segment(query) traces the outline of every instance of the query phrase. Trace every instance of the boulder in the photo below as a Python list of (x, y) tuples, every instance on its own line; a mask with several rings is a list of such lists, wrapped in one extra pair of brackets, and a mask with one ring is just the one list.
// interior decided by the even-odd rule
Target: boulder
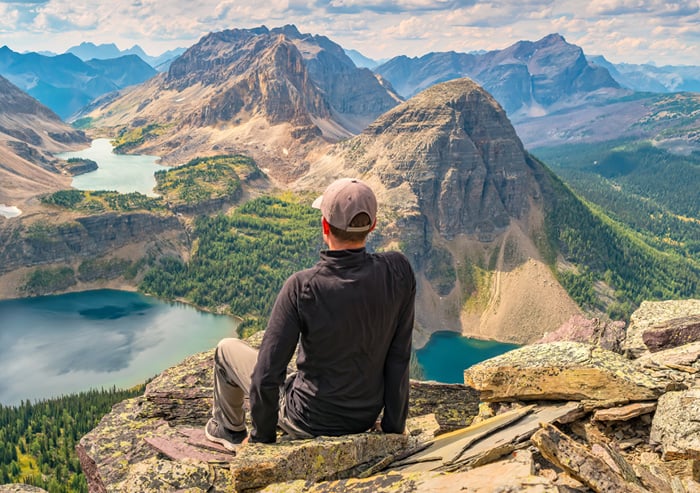
[(596, 318), (590, 319), (580, 315), (574, 315), (565, 323), (553, 332), (547, 334), (535, 343), (544, 343), (562, 341), (569, 341), (586, 343), (599, 346), (604, 349), (620, 353), (622, 352), (622, 347), (625, 337), (625, 323), (621, 321), (606, 321)]
[(650, 443), (661, 446), (664, 460), (687, 459), (700, 460), (700, 387), (684, 391), (668, 392), (659, 398), (657, 409), (652, 422), (650, 436)]
[(666, 321), (655, 325), (642, 334), (642, 339), (649, 351), (654, 352), (686, 345), (700, 340), (700, 314), (690, 316), (682, 317)]
[(616, 353), (585, 344), (572, 342), (557, 342), (546, 344), (532, 345), (517, 349), (475, 365), (464, 371), (465, 384), (479, 390), (483, 401), (528, 400), (613, 400), (623, 396), (629, 401), (657, 399), (664, 387), (663, 383), (643, 372), (631, 361)]
[(627, 355), (635, 359), (648, 351), (647, 347), (643, 339), (643, 335), (647, 330), (671, 320), (683, 317), (695, 316), (700, 315), (700, 300), (673, 300), (669, 301), (643, 301), (640, 306), (631, 316), (626, 338), (623, 347)]

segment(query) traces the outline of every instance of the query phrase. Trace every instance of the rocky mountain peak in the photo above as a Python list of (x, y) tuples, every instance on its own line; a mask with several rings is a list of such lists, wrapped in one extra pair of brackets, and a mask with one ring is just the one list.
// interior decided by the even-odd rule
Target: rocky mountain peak
[[(369, 69), (357, 69), (341, 48), (326, 37), (300, 33), (294, 25), (277, 28), (234, 29), (208, 34), (172, 63), (168, 72), (94, 109), (88, 114), (97, 126), (134, 127), (149, 125), (167, 129), (149, 137), (133, 149), (138, 152), (156, 152), (167, 162), (176, 163), (211, 152), (212, 147), (228, 152), (249, 154), (265, 168), (270, 170), (273, 178), (285, 181), (303, 174), (307, 152), (315, 146), (324, 145), (357, 134), (378, 116), (400, 102), (387, 83), (381, 82)], [(274, 132), (265, 130), (276, 126)]]
[[(424, 341), (423, 326), (429, 331), (462, 329), (465, 334), (497, 333), (514, 342), (526, 342), (542, 336), (543, 330), (553, 330), (579, 310), (542, 261), (535, 238), (542, 236), (547, 176), (541, 165), (527, 154), (502, 108), (484, 89), (469, 79), (458, 79), (433, 86), (384, 114), (359, 135), (336, 145), (333, 150), (311, 165), (309, 172), (298, 184), (300, 188), (318, 187), (342, 176), (358, 176), (368, 181), (378, 193), (381, 215), (376, 240), (379, 246), (399, 247), (408, 255), (416, 269), (418, 282), (417, 305), (418, 330), (415, 339), (419, 345)], [(532, 287), (535, 280), (546, 280), (535, 295)], [(483, 304), (468, 308), (467, 300), (480, 299)], [(524, 314), (534, 312), (539, 315), (533, 318)]]
[(382, 182), (390, 189), (408, 184), (419, 205), (419, 209), (430, 225), (446, 240), (460, 234), (472, 235), (489, 240), (507, 227), (512, 219), (521, 219), (526, 216), (533, 193), (532, 175), (521, 143), (501, 107), (486, 91), (469, 79), (459, 79), (434, 86), (381, 116), (359, 136), (344, 146), (347, 150), (359, 146), (377, 150), (359, 158), (359, 162), (373, 162), (370, 172), (381, 177)]

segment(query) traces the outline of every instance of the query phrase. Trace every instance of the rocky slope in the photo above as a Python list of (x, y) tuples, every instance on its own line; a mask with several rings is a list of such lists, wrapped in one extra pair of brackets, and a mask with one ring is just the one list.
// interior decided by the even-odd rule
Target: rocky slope
[[(202, 428), (211, 411), (213, 351), (194, 355), (151, 381), (144, 396), (120, 403), (79, 444), (78, 451), (91, 491), (306, 491), (362, 491), (583, 492), (591, 491), (687, 493), (699, 491), (697, 423), (700, 387), (700, 339), (691, 325), (700, 319), (700, 300), (646, 303), (636, 317), (637, 325), (628, 329), (628, 337), (674, 323), (680, 328), (679, 317), (691, 321), (678, 330), (686, 336), (672, 344), (642, 352), (636, 360), (596, 346), (592, 340), (581, 342), (563, 341), (530, 345), (465, 369), (465, 386), (412, 381), (408, 436), (371, 433), (296, 441), (282, 440), (273, 445), (248, 444), (232, 454), (204, 440)], [(570, 326), (558, 333), (564, 340), (567, 335), (587, 332)], [(248, 342), (259, 344), (260, 336)]]
[(59, 174), (57, 167), (58, 161), (51, 153), (70, 150), (87, 144), (88, 140), (83, 132), (74, 129), (62, 122), (55, 113), (0, 76), (0, 203), (15, 205), (29, 197), (44, 192), (68, 187), (69, 182), (68, 178)]
[(307, 175), (295, 184), (301, 188), (319, 187), (340, 176), (361, 176), (376, 189), (380, 203), (381, 221), (375, 241), (380, 246), (399, 247), (410, 257), (418, 275), (418, 321), (421, 329), (416, 335), (416, 343), (422, 344), (430, 331), (460, 328), (466, 334), (522, 343), (532, 341), (560, 325), (579, 310), (544, 263), (538, 244), (543, 238), (544, 205), (551, 188), (543, 168), (527, 154), (502, 109), (488, 93), (469, 79), (459, 79), (434, 86), (383, 115), (358, 136), (338, 145), (328, 154), (312, 164)]
[(103, 104), (98, 103), (86, 116), (92, 119), (92, 125), (115, 134), (124, 134), (134, 129), (149, 127), (150, 131), (130, 148), (136, 151), (161, 155), (166, 163), (181, 163), (190, 158), (213, 153), (242, 153), (250, 155), (275, 179), (284, 181), (303, 172), (307, 156), (328, 142), (347, 137), (362, 129), (379, 115), (397, 104), (399, 98), (383, 86), (369, 70), (356, 68), (340, 47), (324, 37), (301, 34), (293, 25), (271, 30), (265, 28), (228, 30), (207, 35), (172, 63), (168, 72), (139, 87)]
[(619, 85), (604, 68), (588, 63), (580, 47), (567, 43), (563, 37), (557, 34), (551, 34), (537, 41), (520, 41), (506, 49), (492, 51), (482, 54), (472, 54), (449, 52), (430, 53), (419, 58), (396, 57), (374, 69), (385, 78), (405, 97), (409, 97), (436, 83), (468, 76), (489, 91), (511, 116), (518, 115), (541, 116), (550, 108), (595, 92), (619, 92)]

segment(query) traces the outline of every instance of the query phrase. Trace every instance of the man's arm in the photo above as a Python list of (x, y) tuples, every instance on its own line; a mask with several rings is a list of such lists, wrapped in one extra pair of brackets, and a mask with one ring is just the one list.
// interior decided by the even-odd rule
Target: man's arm
[(415, 280), (411, 269), (410, 280), (405, 281), (411, 283), (410, 293), (405, 300), (397, 323), (397, 327), (386, 358), (384, 368), (384, 410), (380, 428), (387, 433), (403, 433), (408, 411), (409, 385), (409, 367), (414, 320), (416, 287)]
[(251, 442), (258, 442), (272, 443), (276, 441), (276, 428), (278, 419), (279, 401), (279, 389), (285, 379), (287, 366), (295, 350), (298, 341), (300, 330), (300, 323), (296, 307), (297, 288), (294, 276), (286, 281), (274, 304), (260, 349), (257, 362), (253, 372), (250, 393), (251, 416), (253, 424), (253, 429), (251, 433)]

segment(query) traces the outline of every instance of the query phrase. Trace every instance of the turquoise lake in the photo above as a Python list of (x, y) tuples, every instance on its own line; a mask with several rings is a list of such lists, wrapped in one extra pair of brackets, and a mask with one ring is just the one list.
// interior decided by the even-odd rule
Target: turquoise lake
[(158, 156), (142, 155), (125, 155), (115, 154), (111, 143), (109, 139), (95, 139), (89, 148), (77, 151), (58, 154), (57, 157), (64, 159), (76, 157), (90, 159), (98, 163), (97, 170), (74, 177), (71, 184), (75, 188), (81, 190), (113, 190), (121, 193), (138, 192), (151, 196), (155, 196), (153, 189), (156, 184), (154, 175), (155, 171), (168, 168), (157, 164)]
[(0, 301), (0, 404), (8, 405), (17, 404), (23, 399), (39, 399), (86, 390), (90, 388), (127, 387), (140, 383), (182, 360), (187, 356), (214, 347), (222, 337), (235, 337), (236, 320), (231, 317), (203, 313), (185, 304), (163, 302), (137, 293), (112, 290), (97, 290), (60, 295)]
[(465, 369), (477, 363), (520, 347), (519, 345), (467, 338), (456, 332), (448, 331), (440, 331), (432, 334), (431, 338), (425, 346), (417, 351), (418, 360), (423, 368), (426, 379), (447, 383), (464, 383), (463, 374)]

